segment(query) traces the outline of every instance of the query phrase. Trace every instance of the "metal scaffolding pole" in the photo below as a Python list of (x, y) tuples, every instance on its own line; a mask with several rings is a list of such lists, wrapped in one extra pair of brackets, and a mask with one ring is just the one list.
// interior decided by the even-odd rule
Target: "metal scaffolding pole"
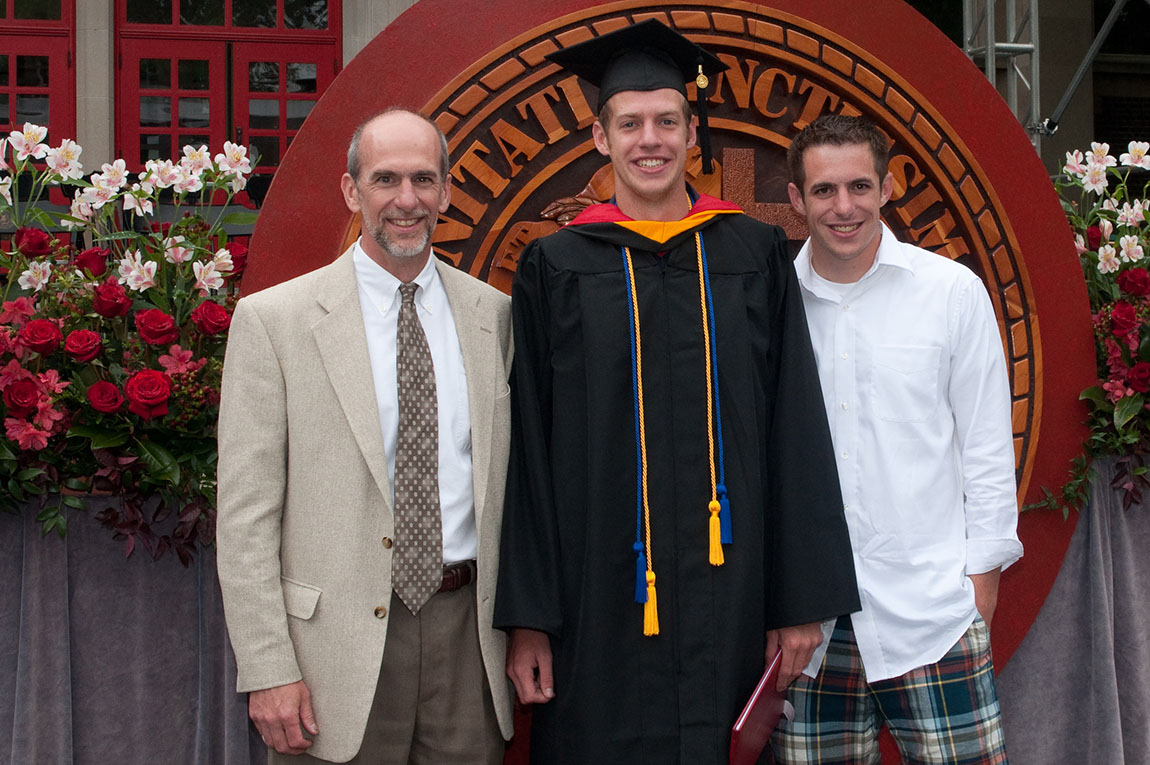
[(1012, 112), (1029, 133), (1035, 149), (1039, 151), (1042, 132), (1040, 124), (1039, 31), (1037, 7), (1038, 0), (963, 0), (964, 51), (984, 72), (988, 79), (1002, 94)]

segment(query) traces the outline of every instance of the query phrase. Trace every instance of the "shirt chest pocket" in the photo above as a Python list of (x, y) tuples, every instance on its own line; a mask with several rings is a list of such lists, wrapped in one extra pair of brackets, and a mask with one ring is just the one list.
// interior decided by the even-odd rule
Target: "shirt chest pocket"
[(939, 378), (941, 349), (936, 346), (903, 346), (888, 345), (875, 347), (874, 354), (871, 397), (876, 414), (879, 419), (890, 422), (920, 422), (930, 419), (936, 412), (939, 402)]

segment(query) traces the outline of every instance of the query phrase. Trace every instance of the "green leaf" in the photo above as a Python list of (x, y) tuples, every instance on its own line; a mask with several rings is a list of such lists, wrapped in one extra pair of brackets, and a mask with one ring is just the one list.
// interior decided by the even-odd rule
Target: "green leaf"
[(25, 468), (17, 473), (15, 476), (16, 479), (22, 482), (28, 481), (34, 478), (44, 475), (44, 470), (40, 468)]
[(1140, 394), (1136, 394), (1119, 400), (1115, 407), (1114, 414), (1114, 423), (1116, 428), (1121, 429), (1143, 410), (1144, 403), (1144, 397)]
[(67, 437), (80, 437), (90, 439), (92, 449), (105, 449), (120, 446), (128, 442), (130, 434), (126, 431), (87, 425), (75, 425), (67, 431)]
[(1100, 409), (1108, 412), (1112, 407), (1108, 399), (1104, 390), (1099, 386), (1093, 386), (1082, 391), (1078, 399), (1089, 401), (1093, 404), (1095, 409)]
[(174, 486), (179, 484), (180, 470), (177, 460), (167, 449), (152, 442), (137, 439), (136, 443), (140, 450), (141, 457), (153, 478)]
[(258, 216), (258, 212), (254, 211), (237, 211), (226, 214), (222, 219), (222, 222), (227, 225), (253, 225), (257, 222)]
[(62, 500), (63, 504), (69, 507), (79, 510), (86, 510), (85, 505), (81, 497), (71, 495), (63, 495)]
[(15, 460), (16, 456), (7, 445), (4, 441), (0, 441), (0, 460)]

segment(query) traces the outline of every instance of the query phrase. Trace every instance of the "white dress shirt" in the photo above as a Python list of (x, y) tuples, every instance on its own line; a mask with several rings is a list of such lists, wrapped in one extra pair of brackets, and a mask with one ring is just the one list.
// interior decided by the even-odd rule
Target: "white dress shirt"
[[(417, 314), (426, 336), (434, 367), (438, 414), (438, 474), (443, 536), (443, 559), (445, 564), (476, 558), (477, 536), (474, 512), (470, 424), (467, 382), (462, 353), (448, 298), (431, 256), (414, 281), (418, 286), (415, 295)], [(398, 423), (398, 398), (396, 376), (396, 344), (397, 324), (401, 302), (398, 279), (368, 257), (357, 240), (354, 249), (353, 258), (374, 383), (390, 481), (393, 487)]]
[[(1017, 508), (1010, 396), (1002, 343), (990, 301), (982, 283), (971, 270), (942, 256), (897, 241), (885, 224), (875, 262), (858, 283), (834, 286), (817, 275), (811, 265), (809, 240), (794, 262), (800, 282), (836, 457), (863, 609), (850, 617), (868, 682), (895, 677), (941, 659), (978, 615), (970, 576), (1010, 565), (1023, 554), (1016, 532)], [(805, 672), (814, 678), (824, 657), (834, 622), (824, 624), (824, 640)]]

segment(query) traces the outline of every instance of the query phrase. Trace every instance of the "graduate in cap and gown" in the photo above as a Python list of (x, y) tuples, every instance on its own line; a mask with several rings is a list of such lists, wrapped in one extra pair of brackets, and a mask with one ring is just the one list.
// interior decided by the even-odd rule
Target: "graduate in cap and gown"
[[(776, 647), (783, 651), (781, 685), (797, 676), (823, 637), (819, 623), (860, 608), (829, 432), (798, 286), (781, 229), (755, 221), (727, 202), (698, 193), (685, 183), (685, 156), (699, 134), (683, 83), (696, 79), (701, 101), (709, 78), (725, 68), (716, 57), (657, 21), (649, 20), (556, 52), (548, 58), (599, 87), (599, 119), (592, 128), (597, 149), (612, 160), (617, 194), (610, 203), (591, 206), (560, 231), (529, 244), (518, 263), (513, 289), (512, 439), (494, 625), (509, 632), (508, 672), (522, 702), (535, 704), (531, 734), (533, 763), (685, 763), (726, 763), (731, 727)], [(701, 139), (705, 166), (711, 161), (705, 139)]]

